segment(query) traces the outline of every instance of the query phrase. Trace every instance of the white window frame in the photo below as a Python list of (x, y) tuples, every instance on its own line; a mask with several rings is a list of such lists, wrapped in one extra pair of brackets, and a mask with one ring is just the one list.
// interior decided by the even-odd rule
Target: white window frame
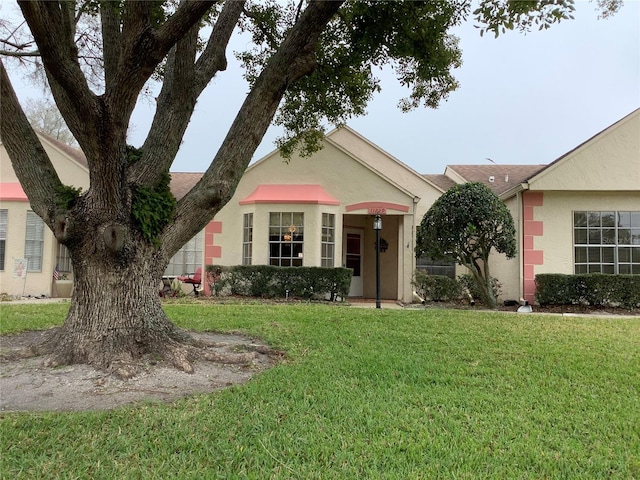
[(620, 274), (640, 274), (640, 211), (615, 211), (611, 210), (591, 211), (573, 211), (574, 265), (574, 273), (578, 274), (593, 273)]
[(304, 261), (304, 212), (269, 212), (269, 264), (276, 266), (302, 266)]
[(248, 213), (243, 215), (243, 232), (242, 255), (242, 265), (252, 265), (252, 253), (253, 231), (253, 213)]
[(321, 249), (321, 267), (335, 267), (335, 228), (336, 230), (335, 221), (335, 214), (326, 213), (322, 213), (322, 226)]
[(26, 217), (25, 242), (24, 257), (28, 260), (27, 271), (32, 272), (42, 272), (44, 236), (44, 221), (34, 212), (29, 210)]
[(202, 267), (204, 232), (200, 231), (179, 250), (171, 259), (165, 271), (165, 276), (177, 276), (195, 273), (196, 269)]

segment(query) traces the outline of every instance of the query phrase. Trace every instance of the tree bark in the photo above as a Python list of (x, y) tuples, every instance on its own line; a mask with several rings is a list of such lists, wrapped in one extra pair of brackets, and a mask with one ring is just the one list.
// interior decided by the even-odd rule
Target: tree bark
[(196, 357), (189, 335), (177, 328), (167, 317), (162, 308), (159, 295), (160, 278), (166, 262), (156, 258), (148, 244), (143, 241), (133, 241), (125, 231), (127, 239), (120, 250), (112, 251), (107, 242), (99, 238), (70, 246), (74, 268), (74, 292), (69, 313), (63, 325), (44, 347), (41, 353), (51, 354), (49, 365), (85, 363), (125, 378), (136, 374), (141, 360), (146, 354), (153, 354), (155, 358), (164, 358), (178, 368), (188, 372), (193, 371), (192, 360)]

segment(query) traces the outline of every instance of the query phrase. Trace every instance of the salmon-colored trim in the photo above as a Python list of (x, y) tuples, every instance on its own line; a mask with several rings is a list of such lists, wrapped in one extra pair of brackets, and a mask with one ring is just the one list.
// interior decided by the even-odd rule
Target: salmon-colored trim
[(205, 263), (209, 265), (214, 263), (214, 259), (219, 258), (221, 258), (221, 246), (213, 245), (209, 245), (205, 246)]
[[(207, 265), (216, 264), (215, 259), (222, 258), (222, 247), (218, 245), (215, 245), (215, 234), (222, 233), (222, 222), (213, 220), (205, 226), (204, 255), (205, 269)], [(204, 280), (203, 284), (205, 296), (211, 294), (209, 282)]]
[(409, 212), (409, 207), (404, 205), (394, 203), (386, 202), (363, 202), (354, 204), (345, 207), (346, 211), (349, 212), (357, 210), (367, 209), (387, 209), (405, 212)]
[(11, 182), (13, 183), (0, 183), (0, 200), (5, 201), (12, 201), (27, 202), (29, 201), (27, 196), (19, 183)]
[(524, 258), (525, 265), (527, 266), (542, 265), (544, 262), (544, 256), (542, 250), (525, 250), (523, 254)]
[(524, 192), (522, 196), (523, 221), (523, 251), (522, 255), (523, 269), (523, 298), (533, 304), (535, 297), (536, 288), (535, 281), (535, 265), (544, 265), (544, 251), (534, 249), (535, 237), (539, 237), (543, 235), (544, 231), (544, 223), (540, 220), (535, 220), (535, 207), (543, 206), (544, 202), (544, 197), (543, 192)]
[(526, 235), (537, 236), (543, 236), (543, 221), (533, 221), (535, 220), (527, 221), (525, 219), (524, 226), (524, 230)]
[(543, 192), (534, 192), (528, 191), (523, 193), (523, 203), (525, 207), (543, 206), (544, 199)]
[(211, 221), (207, 226), (208, 231), (214, 234), (218, 233), (222, 233), (222, 222), (218, 221)]
[(534, 207), (532, 206), (524, 206), (523, 209), (523, 220), (526, 221), (530, 221), (534, 220)]
[(523, 249), (526, 250), (532, 250), (534, 247), (534, 239), (533, 235), (526, 235), (525, 237), (524, 235), (523, 245)]
[(341, 203), (325, 191), (321, 185), (313, 184), (261, 184), (248, 196), (239, 202), (240, 205), (255, 204), (307, 204), (330, 205), (338, 205)]

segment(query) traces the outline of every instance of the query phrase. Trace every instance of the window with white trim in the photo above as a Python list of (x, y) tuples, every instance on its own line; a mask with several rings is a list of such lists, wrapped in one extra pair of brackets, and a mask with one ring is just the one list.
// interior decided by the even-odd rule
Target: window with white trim
[(177, 276), (196, 273), (195, 272), (197, 268), (202, 267), (203, 247), (203, 232), (201, 231), (185, 244), (172, 258), (165, 272), (165, 276)]
[(627, 274), (640, 274), (640, 211), (575, 211), (573, 216), (574, 230), (574, 270), (575, 274), (590, 273)]
[(242, 265), (252, 265), (252, 251), (253, 229), (253, 213), (249, 213), (243, 215), (243, 232), (242, 255)]
[(8, 209), (1, 209), (0, 212), (0, 271), (3, 271), (5, 268), (5, 259), (6, 243), (7, 233), (8, 213)]
[(28, 211), (26, 218), (25, 246), (24, 257), (28, 260), (27, 271), (34, 272), (42, 271), (42, 263), (44, 236), (44, 222), (39, 216), (32, 211)]
[(456, 276), (455, 271), (456, 267), (456, 263), (452, 261), (442, 259), (434, 260), (428, 256), (421, 256), (416, 259), (416, 269), (424, 271), (429, 275), (435, 275), (446, 276), (455, 280)]
[(321, 260), (321, 267), (334, 267), (335, 263), (335, 214), (322, 213), (322, 218)]
[(303, 266), (304, 229), (304, 212), (270, 212), (269, 223), (269, 264), (277, 266)]
[(58, 243), (58, 246), (56, 260), (56, 266), (58, 271), (62, 273), (68, 273), (72, 272), (72, 267), (70, 253), (68, 249), (64, 244)]

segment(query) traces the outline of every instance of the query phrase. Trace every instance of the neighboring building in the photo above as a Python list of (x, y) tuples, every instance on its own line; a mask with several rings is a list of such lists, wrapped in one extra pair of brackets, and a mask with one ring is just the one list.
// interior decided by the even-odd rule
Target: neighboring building
[[(70, 257), (66, 248), (58, 243), (52, 233), (40, 218), (31, 210), (29, 201), (14, 172), (4, 145), (0, 143), (0, 293), (7, 293), (12, 295), (57, 296), (58, 293), (53, 282), (53, 274), (57, 264), (60, 274), (72, 277)], [(48, 136), (38, 134), (42, 145), (49, 156), (61, 180), (65, 184), (87, 190), (89, 186), (89, 172), (85, 156), (78, 150), (55, 140)]]
[[(518, 253), (514, 260), (495, 253), (491, 259), (492, 274), (502, 283), (502, 298), (533, 300), (535, 291), (534, 276), (539, 273), (568, 273), (595, 272), (640, 274), (640, 108), (548, 165), (448, 165), (443, 175), (420, 175), (349, 128), (335, 129), (325, 137), (324, 148), (308, 159), (296, 157), (285, 163), (276, 150), (248, 168), (230, 202), (218, 213), (213, 221), (175, 256), (166, 273), (176, 275), (193, 271), (201, 265), (271, 264), (285, 266), (346, 266), (355, 270), (350, 295), (375, 297), (375, 233), (372, 219), (378, 214), (382, 216), (385, 251), (381, 255), (381, 298), (411, 302), (412, 295), (411, 277), (416, 267), (414, 253), (416, 228), (433, 202), (453, 184), (479, 180), (493, 189), (508, 206), (517, 225)], [(25, 283), (12, 280), (13, 259), (25, 257), (31, 250), (25, 236), (28, 205), (2, 149), (2, 191), (0, 195), (0, 248), (7, 246), (0, 275), (1, 291), (20, 295)], [(26, 294), (51, 294), (51, 274), (60, 256), (49, 231), (43, 233), (42, 267), (27, 282)], [(86, 187), (88, 175), (81, 156), (67, 152), (66, 160), (58, 157), (65, 151), (42, 140), (57, 169), (69, 170), (65, 183)], [(171, 190), (179, 199), (199, 180), (201, 173), (172, 173)], [(417, 266), (436, 273), (453, 274), (454, 268), (420, 259)]]
[(221, 224), (220, 233), (215, 236), (216, 245), (220, 245), (220, 255), (216, 262), (223, 265), (256, 264), (348, 267), (354, 270), (350, 296), (375, 297), (375, 233), (372, 219), (379, 213), (382, 217), (381, 243), (388, 246), (380, 256), (382, 277), (381, 298), (410, 301), (412, 296), (411, 279), (414, 267), (415, 231), (426, 211), (444, 190), (386, 153), (347, 127), (331, 131), (325, 138), (323, 149), (307, 159), (294, 157), (290, 162), (284, 162), (276, 150), (247, 169), (232, 199), (215, 217)]

